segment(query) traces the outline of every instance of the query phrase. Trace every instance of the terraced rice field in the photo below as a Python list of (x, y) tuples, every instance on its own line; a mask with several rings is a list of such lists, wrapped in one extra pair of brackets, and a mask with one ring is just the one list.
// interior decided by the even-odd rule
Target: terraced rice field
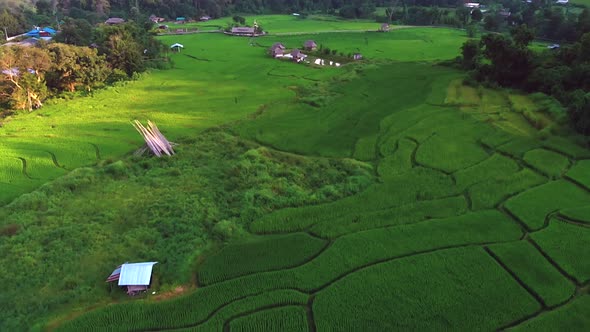
[[(326, 178), (345, 171), (336, 161), (360, 163), (373, 171), (374, 181), (357, 193), (313, 204), (286, 204), (248, 220), (246, 209), (238, 219), (251, 234), (202, 255), (203, 261), (185, 274), (194, 276), (192, 283), (196, 290), (169, 300), (157, 301), (151, 297), (104, 306), (51, 325), (54, 331), (107, 330), (151, 331), (156, 330), (204, 331), (235, 330), (317, 331), (340, 330), (476, 330), (566, 328), (589, 330), (590, 256), (590, 151), (581, 138), (539, 134), (515, 104), (535, 109), (535, 103), (525, 95), (461, 85), (461, 72), (433, 64), (430, 60), (454, 57), (459, 49), (449, 50), (447, 44), (459, 38), (455, 31), (441, 31), (440, 42), (422, 30), (398, 30), (389, 37), (376, 37), (364, 45), (359, 34), (350, 34), (349, 42), (379, 60), (337, 69), (314, 69), (264, 58), (262, 48), (249, 46), (247, 39), (211, 36), (186, 36), (186, 53), (174, 55), (178, 68), (164, 75), (183, 75), (183, 86), (196, 85), (177, 94), (173, 107), (202, 99), (200, 110), (167, 117), (165, 101), (159, 102), (160, 112), (144, 105), (151, 116), (157, 116), (173, 137), (199, 134), (200, 130), (219, 122), (227, 124), (220, 129), (240, 142), (264, 147), (258, 155), (281, 150), (295, 166), (307, 159), (331, 165), (322, 169)], [(258, 180), (265, 175), (265, 165), (256, 167), (242, 160), (239, 175)], [(278, 187), (265, 195), (246, 194), (246, 199), (264, 199), (284, 193)], [(237, 60), (227, 52), (241, 44), (245, 58)], [(209, 74), (224, 82), (217, 90), (205, 83)], [(130, 87), (152, 85), (154, 95), (163, 94), (153, 81), (133, 83)], [(8, 163), (11, 174), (21, 174), (17, 158)], [(178, 259), (192, 267), (193, 253), (187, 252)], [(372, 42), (391, 51), (378, 57)], [(210, 188), (205, 185), (191, 194), (197, 198)], [(149, 259), (166, 260), (160, 253), (152, 252)], [(257, 39), (260, 44), (273, 43), (275, 39)], [(199, 87), (212, 93), (200, 98)], [(333, 42), (345, 44), (345, 34)], [(15, 258), (18, 269), (27, 265)], [(184, 127), (194, 120), (196, 129)], [(284, 41), (295, 44), (299, 36)], [(206, 215), (197, 222), (211, 222)], [(209, 99), (220, 98), (217, 107)], [(219, 111), (229, 115), (216, 117)]]

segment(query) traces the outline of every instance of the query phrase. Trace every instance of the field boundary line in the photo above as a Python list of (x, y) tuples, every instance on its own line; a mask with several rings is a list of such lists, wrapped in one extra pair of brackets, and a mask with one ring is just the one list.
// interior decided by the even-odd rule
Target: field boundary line
[(235, 320), (235, 319), (243, 317), (259, 312), (277, 308), (288, 307), (303, 307), (305, 310), (305, 305), (289, 304), (276, 304), (274, 305), (269, 305), (261, 307), (241, 313), (233, 316), (227, 319), (224, 324), (222, 330), (225, 332), (229, 332), (230, 330), (230, 325), (231, 321)]
[[(225, 303), (214, 310), (206, 317), (194, 323), (186, 324), (180, 326), (170, 327), (165, 327), (144, 329), (132, 330), (135, 331), (147, 332), (166, 331), (170, 331), (181, 330), (189, 328), (193, 328), (205, 323), (211, 319), (220, 311), (226, 307), (236, 302), (241, 301), (248, 298), (258, 296), (272, 291), (289, 290), (295, 291), (305, 295), (309, 295), (309, 294), (299, 289), (293, 288), (273, 288), (254, 293), (249, 295), (242, 296), (234, 299), (229, 302)], [(301, 306), (303, 305), (290, 304), (285, 305), (278, 305), (281, 306)], [(193, 296), (198, 295), (198, 290), (192, 294), (187, 296)], [(152, 305), (153, 303), (148, 304)]]
[(487, 245), (482, 248), (487, 252), (489, 256), (497, 262), (499, 266), (503, 269), (524, 289), (541, 305), (541, 308), (547, 308), (546, 304), (542, 297), (516, 275), (516, 273), (509, 268)]

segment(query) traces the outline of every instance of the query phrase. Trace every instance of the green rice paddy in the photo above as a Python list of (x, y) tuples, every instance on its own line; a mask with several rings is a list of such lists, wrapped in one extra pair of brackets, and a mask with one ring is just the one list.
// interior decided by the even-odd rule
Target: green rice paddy
[[(256, 331), (553, 329), (589, 330), (590, 214), (589, 150), (584, 137), (556, 135), (559, 124), (550, 117), (541, 129), (524, 114), (537, 110), (537, 100), (526, 95), (462, 85), (463, 73), (435, 62), (455, 58), (465, 37), (461, 30), (416, 28), (394, 30), (388, 33), (335, 32), (313, 35), (267, 36), (254, 39), (205, 34), (160, 37), (166, 44), (184, 43), (182, 53), (171, 54), (174, 69), (151, 72), (134, 81), (73, 100), (57, 100), (38, 111), (8, 119), (0, 129), (0, 200), (0, 264), (1, 302), (12, 304), (0, 313), (0, 330), (36, 329), (58, 331), (107, 330)], [(342, 52), (361, 52), (367, 60), (338, 67), (313, 67), (272, 59), (265, 54), (266, 47), (278, 41), (295, 48), (308, 38)], [(123, 261), (157, 260), (150, 293), (131, 299), (103, 281)], [(129, 122), (134, 119), (155, 121), (166, 136), (179, 143), (175, 157), (160, 159), (130, 155), (143, 143)], [(320, 28), (319, 18), (300, 20), (290, 16), (259, 16), (258, 21), (270, 31), (303, 32)], [(351, 30), (369, 23), (326, 20), (326, 30)], [(188, 291), (173, 294), (181, 285)]]

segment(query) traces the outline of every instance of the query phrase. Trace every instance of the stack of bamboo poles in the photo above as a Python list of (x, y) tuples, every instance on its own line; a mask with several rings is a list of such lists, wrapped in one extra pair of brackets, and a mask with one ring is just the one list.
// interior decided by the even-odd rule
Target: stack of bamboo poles
[(146, 143), (146, 146), (136, 152), (136, 154), (142, 154), (148, 149), (152, 151), (158, 158), (165, 154), (169, 156), (173, 155), (175, 153), (172, 147), (173, 143), (169, 142), (159, 130), (157, 126), (152, 122), (148, 120), (146, 128), (137, 120), (133, 120), (133, 125), (137, 131), (141, 134), (144, 139)]

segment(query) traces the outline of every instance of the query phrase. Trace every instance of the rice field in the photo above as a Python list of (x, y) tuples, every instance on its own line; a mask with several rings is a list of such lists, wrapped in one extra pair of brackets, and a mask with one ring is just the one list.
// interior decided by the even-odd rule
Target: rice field
[[(546, 114), (543, 130), (527, 118), (538, 109), (538, 99), (508, 91), (466, 86), (462, 82), (463, 73), (435, 62), (457, 57), (465, 32), (447, 29), (413, 28), (394, 30), (388, 33), (333, 32), (368, 29), (376, 24), (315, 17), (304, 20), (284, 15), (255, 17), (270, 32), (333, 31), (314, 35), (271, 35), (254, 39), (205, 34), (160, 37), (166, 43), (183, 42), (183, 52), (171, 54), (174, 69), (150, 72), (139, 79), (71, 101), (53, 101), (40, 111), (11, 118), (0, 130), (0, 197), (5, 205), (0, 208), (0, 281), (6, 289), (0, 300), (11, 300), (11, 307), (0, 312), (0, 330), (32, 329), (59, 331), (103, 330), (140, 331), (165, 330), (195, 331), (464, 330), (542, 329), (548, 327), (588, 330), (590, 264), (590, 183), (587, 175), (590, 151), (586, 137), (560, 136), (550, 130), (560, 124)], [(366, 60), (336, 68), (311, 67), (272, 59), (265, 54), (266, 46), (279, 41), (297, 48), (308, 38), (340, 52), (362, 52)], [(152, 282), (153, 293), (130, 299), (105, 285), (104, 278), (122, 261), (158, 260)], [(129, 121), (153, 119), (169, 138), (180, 143), (176, 157), (163, 159), (130, 156), (142, 143)], [(27, 279), (28, 290), (18, 286)], [(186, 292), (173, 293), (181, 285)]]

